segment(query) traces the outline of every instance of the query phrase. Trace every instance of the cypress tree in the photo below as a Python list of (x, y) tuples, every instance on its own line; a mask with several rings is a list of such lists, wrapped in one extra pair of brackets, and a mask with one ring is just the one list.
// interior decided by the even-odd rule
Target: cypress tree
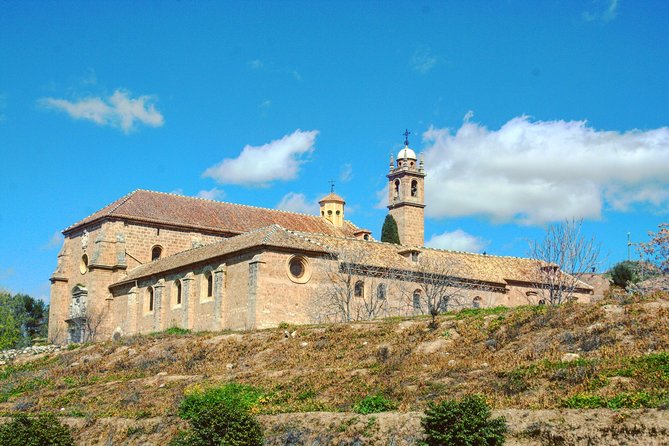
[(397, 244), (401, 244), (399, 235), (398, 231), (398, 227), (396, 222), (392, 215), (388, 214), (386, 217), (382, 228), (381, 241), (391, 243)]

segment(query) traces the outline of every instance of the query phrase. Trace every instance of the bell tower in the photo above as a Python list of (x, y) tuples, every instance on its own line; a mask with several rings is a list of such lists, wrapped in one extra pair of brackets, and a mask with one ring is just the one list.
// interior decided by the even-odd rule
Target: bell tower
[(331, 222), (335, 227), (339, 228), (343, 227), (344, 221), (344, 212), (345, 202), (343, 198), (334, 193), (334, 182), (331, 181), (331, 189), (330, 193), (319, 201), (321, 216)]
[(389, 197), (388, 206), (389, 212), (395, 220), (397, 224), (401, 244), (409, 246), (424, 246), (424, 179), (426, 175), (424, 169), (424, 162), (422, 157), (418, 160), (415, 153), (409, 146), (408, 135), (411, 133), (406, 130), (404, 134), (405, 138), (405, 146), (399, 153), (395, 162), (391, 154), (389, 170), (387, 177), (389, 181)]

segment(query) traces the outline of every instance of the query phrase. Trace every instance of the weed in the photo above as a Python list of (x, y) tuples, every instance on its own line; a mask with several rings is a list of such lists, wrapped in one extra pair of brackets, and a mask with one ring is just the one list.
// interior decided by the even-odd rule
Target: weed
[(143, 426), (129, 426), (126, 431), (126, 437), (131, 437), (137, 435), (141, 435), (145, 434), (145, 430)]
[(359, 421), (359, 417), (355, 416), (342, 421), (341, 423), (337, 428), (337, 432), (344, 432), (348, 430), (351, 426), (355, 424)]
[(173, 336), (180, 336), (189, 335), (192, 333), (191, 330), (178, 327), (174, 326), (162, 331), (150, 333), (150, 336), (156, 337)]
[(394, 402), (379, 394), (369, 395), (365, 397), (353, 406), (353, 410), (355, 413), (364, 414), (376, 413), (390, 411), (396, 408), (397, 406)]
[(460, 320), (470, 318), (481, 318), (485, 316), (492, 315), (497, 315), (506, 314), (509, 310), (509, 308), (504, 306), (496, 306), (498, 307), (482, 308), (467, 308), (461, 310), (455, 314), (455, 319)]

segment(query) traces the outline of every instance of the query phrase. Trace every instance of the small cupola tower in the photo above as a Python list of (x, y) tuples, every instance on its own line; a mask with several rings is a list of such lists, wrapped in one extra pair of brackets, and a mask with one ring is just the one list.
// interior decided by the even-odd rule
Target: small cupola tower
[(331, 183), (331, 192), (319, 201), (321, 216), (331, 222), (335, 227), (339, 228), (343, 227), (344, 221), (344, 212), (345, 202), (343, 198), (334, 193), (334, 183)]
[(404, 134), (405, 138), (405, 147), (398, 153), (396, 161), (391, 154), (390, 165), (390, 170), (387, 176), (389, 183), (389, 202), (388, 206), (389, 212), (395, 220), (397, 224), (401, 244), (409, 246), (424, 246), (424, 179), (426, 175), (424, 169), (424, 162), (422, 156), (419, 161), (415, 153), (409, 146), (408, 135), (411, 133), (406, 130)]

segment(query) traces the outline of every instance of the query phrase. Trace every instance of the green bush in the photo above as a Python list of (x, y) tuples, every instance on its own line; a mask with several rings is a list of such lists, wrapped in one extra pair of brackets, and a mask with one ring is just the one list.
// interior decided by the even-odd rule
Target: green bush
[(424, 446), (490, 446), (503, 445), (505, 441), (504, 435), (507, 430), (505, 417), (491, 418), (491, 410), (481, 395), (469, 395), (460, 400), (446, 400), (438, 404), (430, 403), (421, 424), (424, 430), (425, 438), (420, 444)]
[(579, 393), (567, 398), (563, 400), (563, 406), (568, 408), (575, 409), (590, 409), (597, 408), (606, 407), (606, 400), (601, 397), (596, 395), (586, 394)]
[(392, 410), (396, 408), (396, 404), (382, 395), (374, 394), (376, 395), (369, 395), (364, 398), (353, 406), (353, 412), (360, 414), (367, 414), (383, 412)]
[(235, 383), (229, 383), (223, 386), (211, 388), (204, 390), (194, 392), (186, 396), (180, 405), (179, 414), (182, 418), (188, 420), (204, 410), (211, 407), (217, 407), (223, 404), (233, 406), (245, 411), (256, 410), (265, 394), (263, 390), (252, 386)]
[(251, 413), (252, 409), (256, 408), (259, 400), (262, 396), (262, 391), (253, 387), (239, 384), (229, 384), (222, 387), (194, 393), (187, 395), (181, 404), (179, 410), (180, 416), (190, 422), (191, 427), (188, 431), (180, 432), (171, 442), (171, 446), (205, 446), (212, 445), (235, 446), (263, 446), (264, 439), (261, 425)]
[(611, 271), (611, 277), (614, 284), (618, 286), (623, 288), (627, 287), (630, 283), (634, 283), (638, 281), (637, 275), (632, 265), (627, 262), (620, 262), (613, 267)]
[(62, 425), (56, 417), (56, 416), (50, 413), (44, 413), (34, 417), (30, 417), (25, 414), (19, 414), (14, 417), (12, 421), (0, 426), (0, 444), (4, 446), (74, 446), (74, 441), (67, 427)]

